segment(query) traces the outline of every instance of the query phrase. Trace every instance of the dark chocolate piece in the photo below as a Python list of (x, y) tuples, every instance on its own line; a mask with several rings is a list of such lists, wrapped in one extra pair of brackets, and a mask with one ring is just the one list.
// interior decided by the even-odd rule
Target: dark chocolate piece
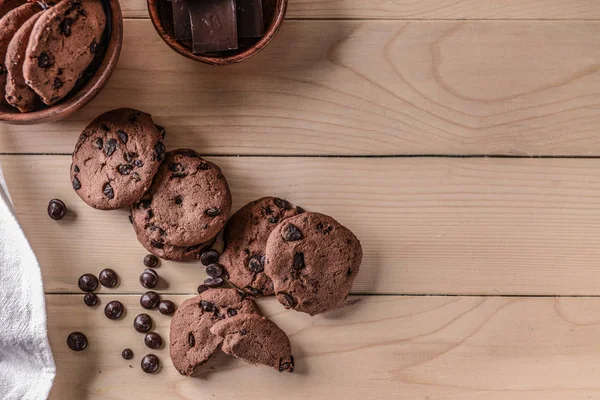
[(237, 20), (238, 36), (241, 38), (249, 38), (260, 37), (264, 35), (264, 26), (263, 13), (262, 0), (237, 0)]
[(237, 18), (236, 11), (236, 0), (204, 0), (202, 1), (190, 1), (189, 6), (193, 44), (193, 52), (197, 54), (234, 50), (238, 48)]
[(192, 40), (192, 32), (190, 15), (189, 6), (188, 0), (172, 0), (173, 14), (173, 20), (174, 34), (175, 40)]

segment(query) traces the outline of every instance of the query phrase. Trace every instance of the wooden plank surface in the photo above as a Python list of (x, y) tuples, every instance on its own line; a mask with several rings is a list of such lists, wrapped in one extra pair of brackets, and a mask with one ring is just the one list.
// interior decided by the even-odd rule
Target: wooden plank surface
[[(598, 249), (600, 238), (600, 170), (596, 159), (520, 159), (486, 158), (464, 159), (432, 158), (304, 158), (219, 157), (211, 159), (221, 166), (232, 187), (235, 209), (249, 201), (264, 195), (278, 195), (313, 210), (332, 215), (354, 231), (363, 244), (365, 255), (363, 265), (354, 287), (354, 293), (568, 295), (598, 295), (600, 284), (600, 253)], [(40, 260), (47, 292), (77, 292), (76, 279), (84, 272), (98, 272), (107, 266), (116, 269), (123, 278), (118, 293), (140, 292), (138, 277), (142, 270), (141, 261), (146, 252), (137, 242), (128, 221), (126, 210), (107, 212), (91, 209), (80, 200), (71, 188), (67, 173), (70, 162), (69, 156), (1, 156), (0, 160), (22, 225)], [(198, 264), (165, 263), (159, 274), (169, 283), (160, 289), (166, 292), (192, 293), (205, 277), (203, 268)], [(62, 198), (77, 218), (57, 222), (50, 220), (46, 213), (47, 202), (54, 197)]]
[[(219, 356), (200, 369), (196, 378), (183, 378), (173, 369), (166, 349), (154, 351), (164, 363), (163, 370), (156, 376), (145, 375), (139, 368), (140, 359), (150, 351), (144, 348), (142, 335), (132, 330), (132, 320), (140, 310), (137, 296), (102, 296), (102, 303), (119, 298), (129, 311), (122, 321), (109, 321), (103, 316), (102, 308), (90, 309), (84, 305), (80, 296), (49, 296), (48, 301), (50, 339), (59, 372), (50, 399), (127, 400), (164, 398), (169, 399), (279, 399), (284, 393), (286, 399), (414, 399), (571, 400), (595, 399), (600, 395), (598, 381), (600, 349), (597, 339), (600, 335), (600, 298), (591, 298), (391, 297), (387, 296), (363, 297), (357, 304), (324, 316), (311, 317), (292, 311), (285, 311), (273, 298), (260, 302), (261, 309), (288, 334), (292, 343), (297, 369), (296, 374), (282, 374), (264, 367), (254, 367), (229, 357)], [(65, 338), (74, 329), (88, 334), (90, 345), (83, 353), (75, 353), (67, 349)], [(152, 311), (159, 333), (167, 339), (169, 318)], [(127, 346), (135, 351), (135, 359), (124, 361), (119, 354)], [(180, 304), (186, 296), (172, 296), (172, 300)]]
[[(513, 0), (491, 1), (469, 0), (320, 0), (290, 0), (287, 17), (297, 19), (314, 18), (321, 19), (325, 18), (390, 19), (546, 19), (600, 19), (600, 3), (595, 0)], [(125, 17), (136, 18), (148, 18), (147, 4), (146, 0), (122, 0), (121, 5)]]
[(125, 43), (118, 69), (104, 91), (86, 108), (64, 122), (33, 127), (0, 126), (0, 152), (71, 153), (78, 133), (97, 115), (114, 107), (131, 106), (150, 112), (169, 131), (168, 145), (196, 147), (206, 154), (331, 154), (340, 155), (379, 154), (600, 155), (600, 142), (597, 137), (600, 97), (600, 21), (415, 21), (288, 21), (279, 37), (263, 54), (243, 64), (223, 69), (200, 65), (175, 54), (161, 41), (148, 20), (126, 20)]

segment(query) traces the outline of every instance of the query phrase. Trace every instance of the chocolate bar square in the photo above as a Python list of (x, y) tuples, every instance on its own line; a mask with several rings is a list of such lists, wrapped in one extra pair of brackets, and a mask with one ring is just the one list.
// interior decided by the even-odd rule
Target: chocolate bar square
[(264, 34), (264, 30), (263, 9), (262, 0), (237, 0), (238, 37), (243, 38), (247, 38), (262, 37)]
[(193, 45), (193, 52), (197, 54), (217, 52), (238, 49), (238, 40), (236, 6), (236, 0), (189, 0), (189, 8)]

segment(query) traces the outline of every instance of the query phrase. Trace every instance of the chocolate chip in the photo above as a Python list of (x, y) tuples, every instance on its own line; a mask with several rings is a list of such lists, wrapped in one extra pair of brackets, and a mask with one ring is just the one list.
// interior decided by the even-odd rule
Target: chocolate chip
[(79, 190), (81, 188), (81, 184), (77, 177), (74, 177), (73, 180), (72, 185), (74, 189), (75, 190)]
[(66, 18), (60, 23), (59, 27), (60, 31), (67, 37), (69, 37), (71, 34), (71, 25), (73, 21), (71, 18)]
[(214, 312), (215, 310), (215, 308), (213, 304), (205, 300), (201, 300), (200, 302), (200, 306), (202, 307), (204, 311), (209, 312)]
[(54, 63), (51, 59), (51, 58), (46, 52), (42, 52), (38, 57), (37, 61), (38, 67), (46, 69), (53, 65)]
[(216, 251), (211, 249), (206, 251), (201, 255), (200, 260), (203, 265), (208, 266), (217, 262), (219, 258), (219, 253)]
[(138, 208), (140, 207), (144, 209), (148, 209), (150, 207), (151, 203), (151, 199), (144, 199), (140, 201)]
[(247, 333), (246, 329), (241, 329), (240, 332), (241, 335), (245, 336)]
[(94, 38), (92, 42), (89, 47), (92, 54), (96, 53), (96, 52), (98, 45), (95, 38)]
[(78, 14), (80, 14), (80, 15), (85, 17), (86, 15), (87, 17), (87, 13), (85, 9), (81, 9), (77, 10)]
[(57, 90), (61, 88), (64, 84), (60, 78), (56, 77), (55, 77), (53, 85), (54, 89)]
[(123, 144), (126, 144), (128, 141), (128, 137), (127, 133), (121, 130), (119, 130), (118, 129), (117, 134), (120, 140)]
[(132, 359), (134, 355), (133, 351), (131, 349), (127, 348), (122, 351), (122, 355), (123, 359), (128, 360)]
[(147, 215), (146, 214), (146, 219), (150, 220), (151, 219), (154, 217), (154, 213), (152, 209), (148, 209), (146, 213)]
[(170, 170), (173, 172), (180, 172), (184, 169), (181, 163), (170, 163), (168, 167), (169, 167), (169, 171)]
[(294, 308), (296, 305), (296, 300), (292, 296), (287, 293), (283, 292), (278, 293), (283, 296), (287, 304), (285, 304), (283, 305), (287, 308)]
[(166, 150), (163, 143), (162, 142), (158, 142), (160, 143), (157, 143), (154, 149), (156, 158), (158, 161), (162, 161), (164, 158)]
[(146, 346), (152, 349), (158, 349), (162, 346), (163, 342), (161, 337), (158, 333), (154, 332), (151, 332), (146, 334), (144, 338), (144, 342)]
[(116, 139), (112, 138), (106, 142), (106, 143), (104, 147), (104, 151), (107, 156), (108, 157), (112, 156), (115, 151), (117, 146), (117, 142)]
[(159, 263), (159, 260), (155, 255), (149, 254), (147, 255), (146, 255), (143, 261), (143, 263), (146, 267), (151, 268), (155, 268), (157, 267)]
[(200, 294), (210, 289), (209, 288), (209, 287), (205, 285), (199, 285), (198, 289), (197, 290), (199, 294)]
[(296, 206), (296, 213), (298, 214), (302, 214), (306, 212), (305, 209), (299, 206)]
[(140, 284), (145, 288), (150, 289), (155, 288), (158, 283), (159, 279), (158, 275), (154, 270), (150, 269), (146, 269), (140, 276), (139, 279)]
[(79, 167), (76, 165), (74, 167), (74, 171), (75, 173), (79, 173), (80, 171)]
[(299, 228), (292, 224), (288, 224), (286, 228), (285, 227), (282, 233), (282, 236), (284, 240), (289, 242), (294, 241), (298, 241), (302, 239), (303, 239), (303, 237), (302, 233)]
[(146, 333), (150, 331), (152, 327), (153, 323), (151, 317), (147, 314), (143, 313), (136, 316), (133, 323), (134, 329), (138, 332), (142, 333)]
[(150, 245), (151, 243), (151, 246), (158, 249), (162, 249), (164, 248), (164, 244), (154, 240), (151, 240)]
[(197, 170), (207, 170), (209, 169), (209, 165), (207, 163), (203, 162), (198, 165)]
[(257, 255), (253, 255), (249, 260), (248, 265), (250, 270), (254, 273), (259, 273), (264, 271), (264, 262), (263, 257)]
[(296, 270), (301, 270), (305, 268), (304, 255), (303, 253), (299, 252), (300, 253), (295, 253), (293, 263), (293, 268)]
[(114, 270), (110, 269), (105, 269), (100, 272), (99, 276), (99, 280), (102, 285), (108, 288), (113, 288), (117, 285), (119, 278), (117, 274)]
[(93, 292), (98, 286), (98, 279), (92, 274), (88, 273), (81, 276), (78, 281), (78, 285), (80, 289), (81, 290), (85, 292)]
[(138, 111), (134, 111), (129, 117), (129, 121), (132, 123), (136, 122), (140, 114), (140, 112)]
[(143, 294), (140, 299), (140, 303), (143, 308), (148, 309), (152, 309), (156, 307), (159, 303), (160, 301), (160, 297), (157, 293), (153, 291), (150, 291)]
[(221, 210), (217, 208), (210, 208), (206, 210), (205, 209), (205, 214), (212, 218), (214, 218), (220, 215), (221, 214)]
[(103, 190), (103, 194), (109, 199), (113, 199), (114, 197), (114, 192), (112, 186), (107, 182), (104, 186)]
[(274, 201), (275, 204), (278, 208), (287, 210), (290, 209), (291, 209), (291, 204), (287, 201), (283, 199), (279, 198), (275, 198)]
[(118, 172), (123, 175), (129, 175), (131, 172), (133, 168), (131, 165), (127, 164), (122, 164), (118, 166)]
[(96, 148), (98, 149), (102, 149), (103, 147), (103, 139), (101, 138), (97, 138), (94, 143)]
[(139, 160), (135, 160), (134, 163), (135, 167), (139, 167), (137, 168), (143, 167), (143, 161), (138, 159)]
[(98, 296), (96, 294), (92, 293), (86, 293), (84, 296), (84, 303), (88, 306), (92, 307), (98, 304), (99, 300)]
[(219, 287), (223, 285), (224, 281), (222, 278), (218, 277), (214, 278), (215, 277), (209, 277), (204, 280), (204, 284), (209, 287), (212, 288), (214, 288)]
[(283, 371), (293, 372), (295, 367), (294, 365), (294, 361), (293, 356), (290, 356), (290, 361), (288, 362), (281, 362), (284, 360), (280, 360), (279, 372), (285, 372)]
[(247, 286), (243, 289), (255, 296), (262, 295), (263, 293), (262, 291), (251, 286)]
[(124, 310), (124, 308), (123, 304), (119, 301), (110, 301), (105, 307), (104, 312), (106, 317), (112, 320), (116, 320), (121, 318), (123, 314)]
[(124, 152), (124, 158), (127, 163), (132, 163), (138, 156), (139, 158), (139, 154), (135, 152)]
[(146, 373), (152, 374), (158, 372), (158, 371), (160, 367), (160, 362), (157, 356), (153, 354), (149, 354), (145, 356), (144, 356), (141, 362), (141, 369)]
[(155, 124), (155, 126), (158, 130), (161, 135), (161, 138), (164, 139), (166, 135), (166, 131), (164, 127), (160, 125)]
[(140, 175), (137, 172), (133, 172), (131, 176), (132, 176), (132, 177), (135, 181), (139, 182), (141, 179)]
[(352, 275), (352, 271), (351, 268), (348, 268), (347, 273), (347, 277), (350, 277)]
[(74, 332), (68, 335), (67, 342), (69, 348), (74, 351), (82, 351), (86, 349), (88, 344), (87, 338), (83, 333), (79, 332)]
[(60, 220), (64, 218), (67, 213), (67, 208), (63, 201), (56, 199), (51, 199), (48, 205), (47, 212), (50, 217), (54, 220)]
[(188, 344), (190, 348), (193, 348), (195, 345), (195, 338), (192, 332), (191, 331), (188, 335)]
[(172, 315), (175, 311), (175, 305), (172, 301), (168, 300), (164, 300), (159, 303), (159, 304), (158, 308), (160, 313), (164, 315)]
[(227, 312), (230, 317), (238, 315), (237, 314), (237, 310), (232, 308), (229, 308), (227, 311)]
[(211, 264), (206, 267), (206, 272), (209, 277), (218, 278), (222, 276), (223, 272), (223, 271), (222, 267), (218, 264)]

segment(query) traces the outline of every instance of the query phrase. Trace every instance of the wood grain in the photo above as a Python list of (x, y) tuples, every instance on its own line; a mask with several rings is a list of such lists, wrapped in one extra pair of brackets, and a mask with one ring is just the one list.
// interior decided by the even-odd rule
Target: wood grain
[[(273, 298), (259, 302), (262, 310), (290, 336), (298, 370), (295, 374), (282, 374), (264, 367), (254, 367), (238, 360), (220, 355), (199, 370), (196, 378), (183, 378), (173, 369), (166, 349), (155, 351), (163, 363), (163, 370), (156, 376), (145, 375), (139, 368), (140, 359), (150, 351), (144, 348), (142, 335), (132, 330), (132, 319), (140, 310), (137, 296), (102, 296), (102, 303), (119, 298), (129, 310), (122, 321), (109, 321), (102, 314), (102, 308), (90, 309), (82, 304), (81, 296), (48, 296), (50, 340), (58, 366), (58, 376), (50, 399), (131, 400), (152, 398), (181, 399), (279, 399), (284, 392), (287, 399), (323, 398), (334, 399), (472, 399), (509, 400), (517, 399), (580, 400), (600, 397), (597, 379), (600, 350), (597, 339), (600, 335), (600, 298), (554, 298), (364, 297), (356, 304), (324, 316), (311, 317), (292, 311), (285, 311)], [(90, 340), (90, 347), (80, 354), (68, 350), (64, 340), (71, 331), (84, 331)], [(153, 312), (158, 332), (167, 339), (169, 318)], [(134, 350), (135, 359), (124, 361), (119, 354), (127, 346)], [(185, 296), (172, 296), (172, 300), (181, 304)]]
[[(385, 159), (220, 157), (210, 159), (221, 166), (232, 187), (235, 208), (263, 195), (279, 195), (312, 210), (330, 214), (354, 231), (362, 242), (365, 254), (363, 266), (354, 286), (354, 293), (567, 295), (598, 295), (600, 285), (600, 254), (597, 249), (600, 238), (600, 171), (597, 160), (577, 159), (496, 159), (398, 158)], [(125, 210), (110, 212), (97, 211), (85, 205), (71, 189), (68, 174), (70, 156), (1, 156), (0, 160), (22, 225), (41, 263), (47, 292), (78, 292), (76, 281), (83, 272), (97, 272), (106, 267), (115, 268), (123, 279), (116, 293), (139, 293), (142, 289), (137, 282), (142, 269), (142, 258), (146, 253), (136, 240)], [(159, 275), (168, 283), (160, 288), (163, 292), (193, 293), (206, 276), (200, 263), (184, 264), (164, 263)], [(47, 202), (54, 197), (62, 198), (71, 210), (71, 218), (60, 222), (52, 221), (46, 214)]]
[(124, 49), (117, 70), (105, 90), (86, 108), (63, 122), (34, 128), (0, 126), (0, 152), (71, 153), (78, 133), (97, 115), (114, 107), (133, 106), (151, 113), (168, 131), (167, 144), (172, 147), (188, 146), (200, 149), (206, 154), (259, 154), (322, 155), (393, 154), (588, 155), (600, 156), (600, 144), (596, 133), (600, 120), (600, 48), (598, 44), (600, 21), (343, 21), (287, 21), (280, 35), (262, 54), (240, 65), (222, 68), (201, 65), (177, 55), (162, 42), (148, 20), (126, 20)]
[[(326, 18), (391, 19), (540, 19), (600, 19), (600, 4), (595, 0), (505, 0), (499, 1), (461, 0), (321, 0), (291, 0), (288, 9), (288, 18), (300, 19), (311, 18), (322, 19)], [(126, 17), (135, 18), (149, 18), (145, 0), (123, 0), (121, 4)]]

